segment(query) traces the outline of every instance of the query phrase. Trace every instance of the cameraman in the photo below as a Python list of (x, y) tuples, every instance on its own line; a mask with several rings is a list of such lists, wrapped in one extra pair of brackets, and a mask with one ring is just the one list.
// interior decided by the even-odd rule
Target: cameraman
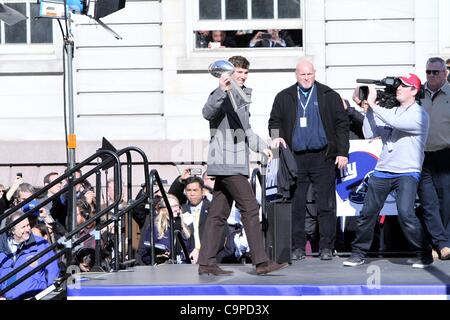
[(383, 145), (381, 154), (374, 171), (369, 180), (369, 184), (363, 207), (357, 220), (357, 226), (355, 239), (352, 244), (352, 256), (342, 264), (351, 267), (362, 265), (365, 261), (365, 257), (371, 245), (374, 232), (375, 223), (389, 193), (395, 190), (399, 222), (406, 239), (417, 254), (417, 259), (412, 264), (413, 268), (426, 268), (433, 263), (432, 253), (419, 220), (415, 214), (414, 206), (424, 155), (424, 149), (429, 127), (428, 115), (422, 107), (417, 104), (415, 98), (421, 87), (421, 80), (415, 75), (410, 73), (408, 77), (399, 77), (400, 83), (396, 90), (396, 98), (401, 105), (390, 109), (382, 108), (376, 102), (377, 93), (373, 85), (369, 87), (368, 103), (361, 103), (366, 113), (363, 125), (363, 131), (366, 138), (381, 137)]

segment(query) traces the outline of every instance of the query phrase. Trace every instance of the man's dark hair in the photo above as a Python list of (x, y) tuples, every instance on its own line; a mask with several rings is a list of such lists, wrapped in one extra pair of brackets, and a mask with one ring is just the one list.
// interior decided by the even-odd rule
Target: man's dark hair
[(77, 264), (83, 263), (88, 265), (90, 270), (95, 264), (95, 250), (92, 248), (87, 247), (83, 247), (77, 251), (75, 255), (75, 259)]
[(34, 228), (38, 230), (40, 234), (41, 237), (49, 236), (49, 232), (47, 227), (46, 225), (41, 223), (36, 223), (38, 224), (35, 224)]
[(59, 175), (59, 173), (55, 172), (51, 172), (47, 174), (46, 174), (43, 179), (44, 186), (45, 185), (46, 185), (50, 183), (50, 177), (55, 175)]
[(186, 186), (192, 183), (198, 183), (201, 189), (202, 187), (202, 190), (204, 186), (204, 182), (202, 178), (198, 176), (192, 176), (188, 178), (187, 178), (185, 182), (185, 186)]
[(232, 63), (236, 68), (249, 69), (250, 63), (245, 57), (241, 56), (233, 56), (229, 58), (228, 61)]

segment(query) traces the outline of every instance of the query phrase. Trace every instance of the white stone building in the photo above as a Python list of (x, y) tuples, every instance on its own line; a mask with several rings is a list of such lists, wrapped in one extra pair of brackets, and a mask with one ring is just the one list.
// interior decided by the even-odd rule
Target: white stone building
[[(312, 58), (317, 68), (317, 79), (349, 98), (358, 78), (378, 79), (413, 72), (425, 80), (425, 62), (429, 56), (450, 57), (450, 0), (161, 0), (127, 1), (125, 8), (101, 19), (124, 39), (117, 40), (86, 16), (74, 15), (72, 27), (75, 47), (73, 64), (75, 133), (77, 137), (77, 161), (83, 160), (100, 146), (103, 136), (119, 147), (131, 145), (142, 148), (152, 161), (204, 161), (209, 133), (207, 121), (202, 118), (201, 110), (208, 94), (218, 83), (207, 71), (210, 62), (234, 55), (244, 55), (251, 61), (251, 71), (247, 84), (254, 88), (251, 123), (256, 132), (268, 138), (267, 123), (275, 93), (295, 82), (294, 70), (297, 60), (304, 55)], [(16, 29), (0, 24), (0, 165), (0, 183), (8, 183), (17, 171), (27, 171), (30, 182), (39, 185), (48, 169), (22, 168), (9, 165), (28, 163), (62, 163), (66, 161), (64, 120), (63, 43), (60, 28), (56, 20), (50, 20), (49, 25), (37, 28), (35, 19), (31, 19)], [(299, 46), (286, 48), (247, 48), (199, 49), (195, 47), (195, 30), (255, 30), (268, 28), (294, 30), (302, 35)], [(17, 8), (25, 9), (30, 18), (36, 10), (36, 4), (25, 0), (9, 0)], [(35, 30), (51, 30), (39, 39)], [(176, 171), (166, 171), (169, 179), (176, 175)]]

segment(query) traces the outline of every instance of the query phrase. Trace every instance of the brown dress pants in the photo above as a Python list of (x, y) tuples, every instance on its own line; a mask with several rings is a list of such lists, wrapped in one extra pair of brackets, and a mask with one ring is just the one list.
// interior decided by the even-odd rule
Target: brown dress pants
[(216, 264), (216, 256), (221, 244), (221, 236), (228, 217), (229, 217), (233, 199), (236, 203), (236, 207), (239, 209), (250, 249), (251, 258), (254, 265), (270, 260), (265, 252), (261, 227), (259, 219), (259, 207), (254, 193), (247, 178), (242, 175), (235, 175), (231, 176), (216, 176), (213, 198), (206, 220), (202, 237), (202, 242), (198, 262), (201, 265), (212, 265)]

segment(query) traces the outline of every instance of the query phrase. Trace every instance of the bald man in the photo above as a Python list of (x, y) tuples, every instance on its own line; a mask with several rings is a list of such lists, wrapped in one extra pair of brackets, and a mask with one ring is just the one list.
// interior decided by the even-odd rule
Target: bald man
[(268, 126), (273, 148), (289, 146), (293, 153), (298, 167), (298, 175), (296, 188), (292, 202), (292, 260), (299, 260), (305, 258), (306, 235), (305, 231), (306, 197), (308, 186), (312, 183), (319, 222), (319, 231), (320, 235), (319, 246), (320, 260), (331, 260), (335, 237), (336, 225), (336, 204), (335, 189), (336, 169), (345, 169), (348, 162), (349, 138), (349, 120), (338, 93), (315, 80), (316, 71), (312, 62), (306, 59), (301, 59), (297, 64), (295, 74), (297, 82), (293, 85), (279, 92), (275, 98), (271, 112)]

